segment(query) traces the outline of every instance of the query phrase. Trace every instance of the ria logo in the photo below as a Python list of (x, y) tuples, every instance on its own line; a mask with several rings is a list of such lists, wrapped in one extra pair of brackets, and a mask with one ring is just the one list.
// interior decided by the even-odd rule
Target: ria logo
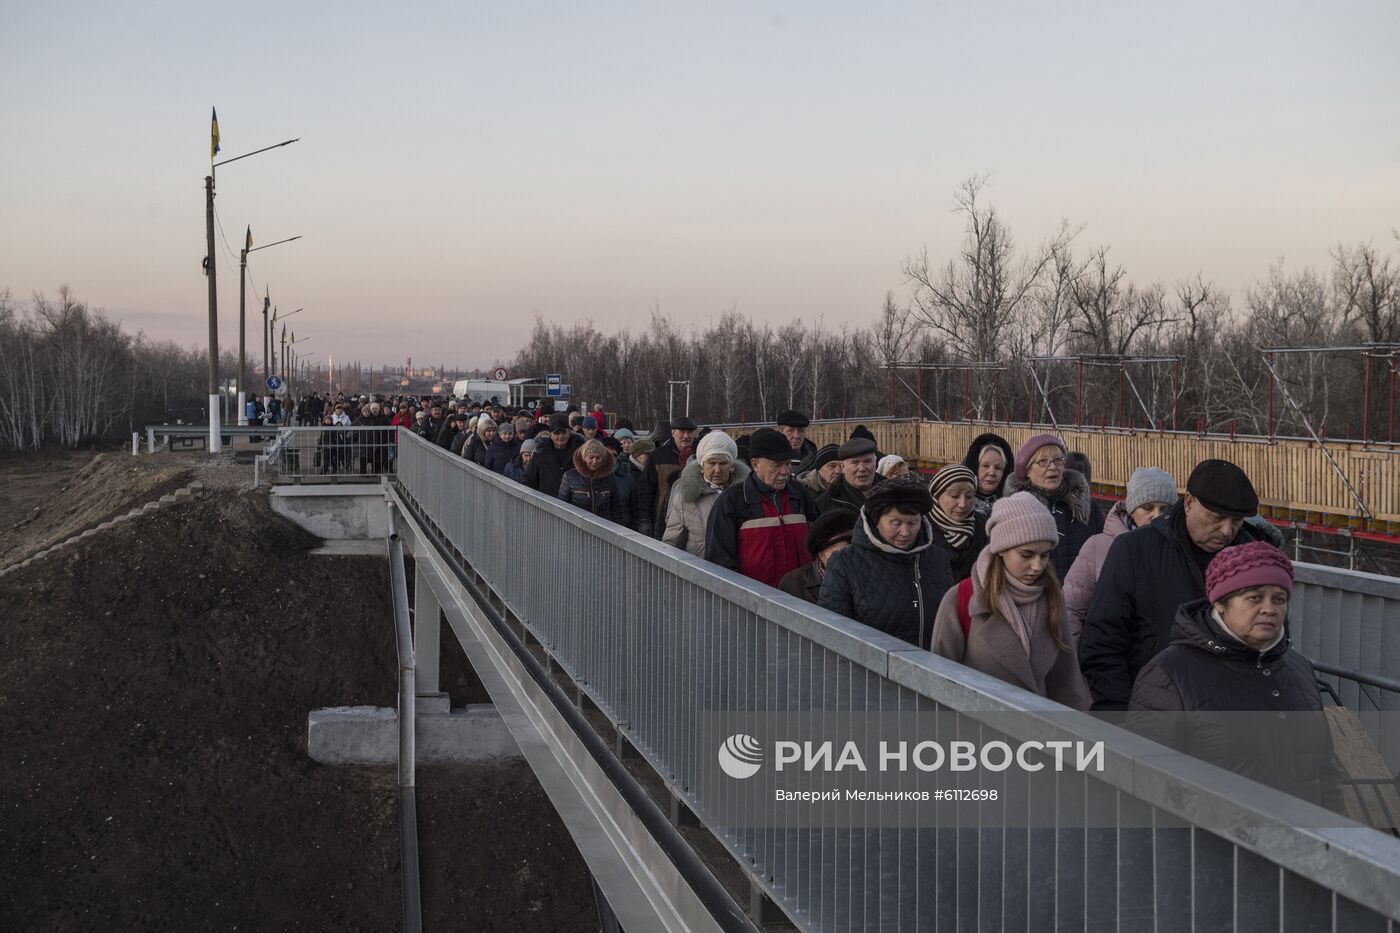
[(732, 735), (721, 744), (718, 754), (718, 760), (723, 771), (733, 779), (747, 779), (756, 774), (762, 766), (762, 747), (758, 740), (747, 734), (740, 733)]

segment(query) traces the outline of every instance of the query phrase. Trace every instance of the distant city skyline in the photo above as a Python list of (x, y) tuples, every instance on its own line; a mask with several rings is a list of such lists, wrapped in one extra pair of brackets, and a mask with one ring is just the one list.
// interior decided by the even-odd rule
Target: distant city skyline
[(1324, 269), (1331, 246), (1369, 241), (1391, 254), (1400, 220), (1399, 5), (1390, 0), (1146, 6), (1084, 2), (945, 9), (933, 4), (721, 3), (685, 7), (485, 4), (295, 8), (259, 2), (208, 10), (164, 1), (131, 7), (20, 1), (0, 7), (0, 77), (11, 91), (0, 104), (7, 145), (0, 147), (0, 284), (21, 300), (69, 284), (77, 297), (154, 339), (206, 343), (203, 198), (210, 107), (218, 107), (224, 158), (299, 136), (300, 142), (218, 171), (220, 349), (237, 349), (237, 250), (250, 224), (256, 244), (303, 236), (250, 258), (249, 347), (260, 347), (257, 295), (305, 312), (294, 321), (310, 355), (382, 365), (411, 356), (425, 364), (482, 368), (515, 355), (539, 315), (563, 323), (588, 318), (604, 331), (645, 328), (655, 307), (684, 327), (703, 326), (733, 307), (761, 322), (867, 326), (890, 289), (902, 295), (901, 262), (926, 247), (935, 261), (954, 256), (962, 232), (950, 200), (964, 178), (990, 174), (985, 193), (1027, 249), (1067, 221), (1082, 226), (1078, 254), (1105, 244), (1138, 284), (1204, 275), (1238, 299), (1274, 263)]

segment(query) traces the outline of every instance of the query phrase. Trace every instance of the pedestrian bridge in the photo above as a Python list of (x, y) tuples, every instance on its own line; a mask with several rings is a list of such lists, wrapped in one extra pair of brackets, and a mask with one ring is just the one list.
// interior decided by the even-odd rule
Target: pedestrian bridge
[[(449, 624), (587, 861), (623, 930), (1075, 930), (1206, 929), (1395, 930), (1400, 926), (1400, 841), (940, 658), (539, 494), (400, 430), (392, 464), (380, 487), (401, 542), (412, 557), (417, 694), (436, 694), (439, 625)], [(858, 739), (889, 714), (936, 713), (962, 737), (1106, 742), (1103, 771), (1056, 776), (1051, 792), (1036, 799), (1033, 827), (1007, 803), (941, 811), (938, 821), (866, 825), (859, 804), (843, 807), (828, 824), (791, 826), (740, 804), (735, 780), (714, 776), (717, 747), (705, 726), (716, 711), (795, 716), (841, 714)], [(1305, 654), (1330, 660), (1338, 695), (1382, 734), (1382, 711), (1400, 710), (1400, 581), (1300, 564), (1290, 624)], [(283, 458), (273, 482), (311, 479)], [(289, 432), (278, 443), (281, 451), (316, 448)]]

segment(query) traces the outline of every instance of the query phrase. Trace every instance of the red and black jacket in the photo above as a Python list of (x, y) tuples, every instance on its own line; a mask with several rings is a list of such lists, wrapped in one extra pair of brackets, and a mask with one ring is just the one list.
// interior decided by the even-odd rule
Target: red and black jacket
[(801, 484), (790, 482), (784, 490), (776, 491), (759, 481), (755, 473), (750, 473), (743, 482), (732, 485), (719, 495), (708, 522), (704, 555), (705, 559), (776, 588), (785, 574), (812, 560), (805, 546), (808, 523), (816, 518), (815, 504)]

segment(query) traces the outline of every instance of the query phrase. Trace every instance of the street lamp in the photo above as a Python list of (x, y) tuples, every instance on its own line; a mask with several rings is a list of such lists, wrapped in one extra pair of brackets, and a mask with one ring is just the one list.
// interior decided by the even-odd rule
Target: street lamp
[(300, 235), (256, 247), (251, 247), (251, 230), (249, 225), (245, 238), (245, 247), (241, 250), (240, 265), (240, 316), (238, 390), (238, 424), (246, 424), (246, 365), (245, 342), (246, 333), (245, 314), (245, 303), (247, 256), (252, 252), (300, 239)]
[(217, 152), (217, 124), (215, 123), (214, 145), (211, 151), (211, 168), (205, 179), (206, 213), (206, 255), (204, 261), (204, 270), (208, 280), (208, 317), (209, 339), (208, 382), (209, 412), (209, 433), (208, 446), (211, 454), (221, 452), (220, 401), (218, 370), (218, 346), (217, 301), (214, 204), (216, 168), (257, 154), (286, 146), (299, 140), (296, 138), (214, 163), (212, 158)]
[[(268, 354), (272, 353), (275, 346), (273, 335), (278, 317), (275, 307), (270, 323), (266, 317), (267, 306), (265, 301), (264, 311), (265, 315), (264, 326), (265, 352), (264, 363), (265, 375), (270, 377), (273, 373), (268, 367)], [(284, 319), (304, 309), (300, 308), (282, 317)], [(273, 367), (277, 365), (275, 354), (272, 363)]]

